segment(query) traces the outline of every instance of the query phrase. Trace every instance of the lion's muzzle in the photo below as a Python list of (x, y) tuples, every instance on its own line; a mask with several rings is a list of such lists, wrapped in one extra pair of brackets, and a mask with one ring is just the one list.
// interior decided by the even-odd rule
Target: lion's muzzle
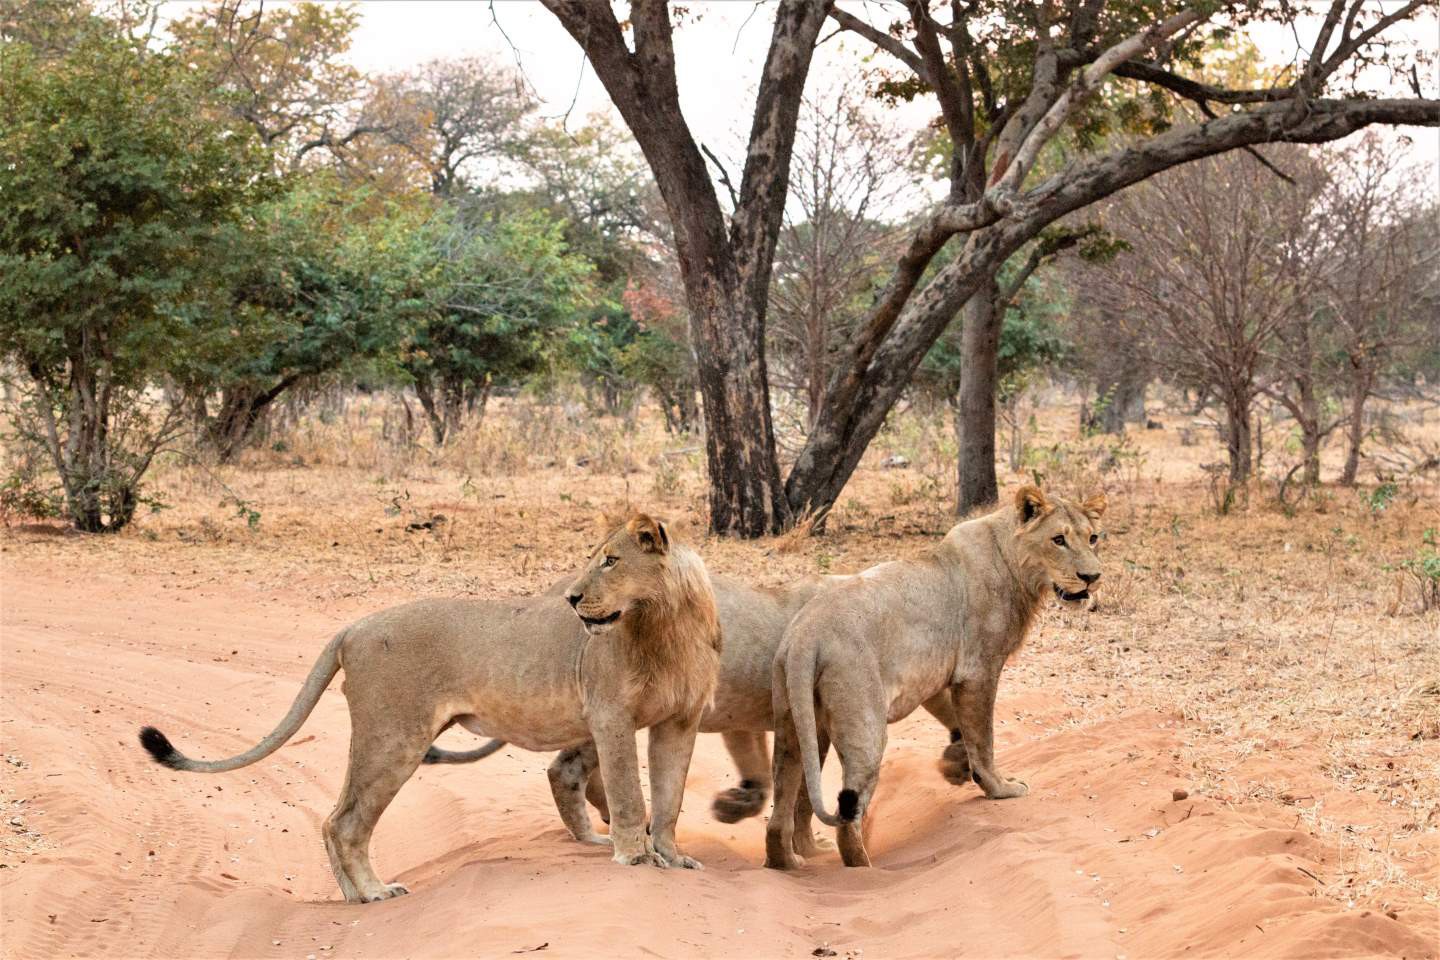
[(617, 610), (601, 616), (594, 616), (581, 612), (577, 609), (577, 614), (584, 625), (586, 632), (593, 636), (605, 633), (617, 622), (621, 615), (622, 611)]

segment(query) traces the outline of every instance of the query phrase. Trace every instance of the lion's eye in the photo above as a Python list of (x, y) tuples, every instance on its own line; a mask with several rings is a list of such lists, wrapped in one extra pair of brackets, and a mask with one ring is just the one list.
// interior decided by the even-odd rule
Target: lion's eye
[(618, 557), (612, 556), (606, 556), (602, 564), (602, 568), (607, 569), (615, 566), (618, 561)]
[(1052, 538), (1052, 542), (1059, 546), (1066, 546), (1066, 538), (1062, 535), (1057, 535), (1056, 537)]
[(1089, 540), (1090, 544), (1093, 545), (1097, 543), (1099, 538), (1097, 534), (1091, 533)]

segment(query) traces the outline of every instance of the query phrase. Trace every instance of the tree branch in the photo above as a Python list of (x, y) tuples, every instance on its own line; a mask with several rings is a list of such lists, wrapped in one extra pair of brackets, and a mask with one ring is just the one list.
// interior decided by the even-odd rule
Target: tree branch
[(1070, 86), (1032, 127), (1007, 167), (997, 166), (990, 178), (990, 191), (998, 204), (1004, 204), (1022, 188), (1024, 179), (1031, 169), (1041, 150), (1056, 134), (1074, 107), (1097, 89), (1111, 71), (1143, 50), (1147, 49), (1203, 19), (1203, 15), (1195, 10), (1185, 10), (1145, 29), (1112, 46), (1085, 68)]
[(1244, 104), (1274, 102), (1289, 99), (1293, 94), (1293, 87), (1276, 87), (1251, 90), (1235, 90), (1193, 80), (1166, 70), (1153, 63), (1141, 60), (1131, 59), (1118, 65), (1112, 72), (1115, 76), (1160, 86), (1196, 103), (1211, 102), (1231, 104)]
[(738, 196), (725, 168), (717, 156), (703, 142), (699, 144), (701, 150), (714, 165), (718, 172), (720, 183), (727, 189), (732, 205), (732, 209), (738, 208), (739, 204)]
[(775, 24), (758, 91), (737, 204), (730, 231), (730, 240), (742, 285), (752, 308), (763, 318), (775, 246), (782, 221), (799, 112), (816, 42), (833, 0), (782, 0), (775, 12)]
[(926, 63), (919, 54), (905, 46), (902, 42), (859, 18), (836, 6), (830, 9), (829, 16), (843, 29), (854, 33), (868, 40), (910, 67), (920, 78), (933, 87), (935, 84), (927, 69)]

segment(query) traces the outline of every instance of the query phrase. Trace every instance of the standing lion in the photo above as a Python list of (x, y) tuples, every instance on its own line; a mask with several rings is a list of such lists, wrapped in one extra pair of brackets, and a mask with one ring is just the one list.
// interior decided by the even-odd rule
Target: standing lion
[[(1007, 659), (1022, 643), (1042, 600), (1053, 592), (1063, 603), (1082, 603), (1101, 576), (1098, 522), (1107, 505), (1102, 493), (1079, 503), (1050, 497), (1029, 484), (1017, 492), (1012, 505), (954, 526), (930, 556), (881, 564), (831, 588), (803, 608), (789, 624), (774, 662), (773, 690), (777, 736), (774, 753), (774, 805), (767, 829), (767, 866), (784, 869), (800, 865), (791, 836), (802, 780), (817, 818), (837, 829), (837, 841), (846, 866), (870, 865), (859, 826), (877, 785), (888, 727), (943, 692), (951, 698), (972, 777), (991, 799), (1024, 796), (1027, 785), (1005, 777), (994, 767), (993, 714), (1000, 673)], [(837, 816), (826, 812), (821, 795), (821, 762), (829, 744), (836, 748), (844, 771)]]
[[(297, 732), (336, 673), (343, 668), (352, 729), (347, 774), (339, 801), (322, 828), (331, 867), (347, 901), (365, 903), (407, 893), (402, 884), (381, 882), (370, 865), (369, 842), (378, 818), (418, 765), (436, 734), (453, 724), (533, 750), (562, 750), (593, 741), (608, 793), (614, 861), (699, 868), (675, 846), (674, 830), (700, 716), (713, 698), (718, 672), (721, 637), (713, 591), (703, 562), (690, 548), (672, 542), (664, 525), (640, 513), (610, 532), (566, 593), (503, 601), (425, 600), (378, 612), (344, 629), (325, 647), (287, 715), (275, 730), (247, 752), (221, 761), (198, 761), (185, 757), (153, 726), (141, 730), (140, 741), (155, 760), (175, 770), (222, 773), (266, 758)], [(634, 739), (640, 728), (649, 728), (652, 815), (648, 831)]]

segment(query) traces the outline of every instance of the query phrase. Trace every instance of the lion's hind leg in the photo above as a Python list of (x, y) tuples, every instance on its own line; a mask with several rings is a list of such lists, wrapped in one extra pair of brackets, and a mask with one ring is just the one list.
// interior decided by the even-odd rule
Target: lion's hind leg
[(388, 723), (367, 726), (371, 718), (358, 717), (352, 709), (352, 735), (348, 770), (338, 803), (324, 823), (322, 832), (333, 871), (347, 902), (371, 902), (405, 894), (409, 891), (399, 883), (386, 884), (377, 877), (370, 863), (369, 846), (376, 823), (396, 794), (417, 768), (436, 733), (429, 725), (417, 724), (401, 728)]
[[(812, 857), (824, 850), (832, 850), (836, 847), (828, 838), (816, 836), (814, 825), (814, 814), (808, 791), (800, 789), (795, 809), (795, 820), (792, 846), (796, 854), (803, 858)], [(823, 729), (817, 732), (817, 743), (822, 771), (829, 752), (829, 737)]]
[(842, 788), (838, 797), (838, 816), (841, 822), (837, 828), (836, 838), (844, 864), (851, 867), (870, 866), (870, 860), (863, 841), (861, 826), (867, 809), (876, 788), (888, 732), (883, 702), (871, 702), (875, 697), (851, 697), (844, 710), (831, 711), (830, 725), (832, 742), (841, 761), (843, 772)]
[(944, 750), (938, 765), (939, 772), (950, 783), (957, 786), (969, 786), (972, 781), (972, 771), (967, 750), (951, 690), (947, 687), (922, 704), (925, 710), (937, 719), (949, 732), (950, 742)]
[[(582, 746), (568, 749), (558, 754), (547, 771), (553, 797), (560, 816), (574, 838), (581, 842), (599, 844), (610, 843), (609, 838), (595, 832), (585, 805), (587, 791), (593, 775), (598, 781), (598, 757), (593, 743), (587, 743)], [(604, 802), (603, 790), (600, 801)]]
[(774, 790), (772, 811), (766, 833), (766, 867), (784, 870), (795, 869), (804, 865), (804, 858), (796, 854), (795, 833), (799, 796), (805, 790), (804, 774), (793, 717), (789, 713), (777, 717), (773, 765)]
[(735, 823), (758, 814), (763, 810), (771, 783), (770, 759), (764, 732), (751, 731), (726, 731), (721, 733), (726, 747), (741, 777), (740, 785), (718, 792), (714, 797), (712, 810), (716, 818), (725, 823)]

